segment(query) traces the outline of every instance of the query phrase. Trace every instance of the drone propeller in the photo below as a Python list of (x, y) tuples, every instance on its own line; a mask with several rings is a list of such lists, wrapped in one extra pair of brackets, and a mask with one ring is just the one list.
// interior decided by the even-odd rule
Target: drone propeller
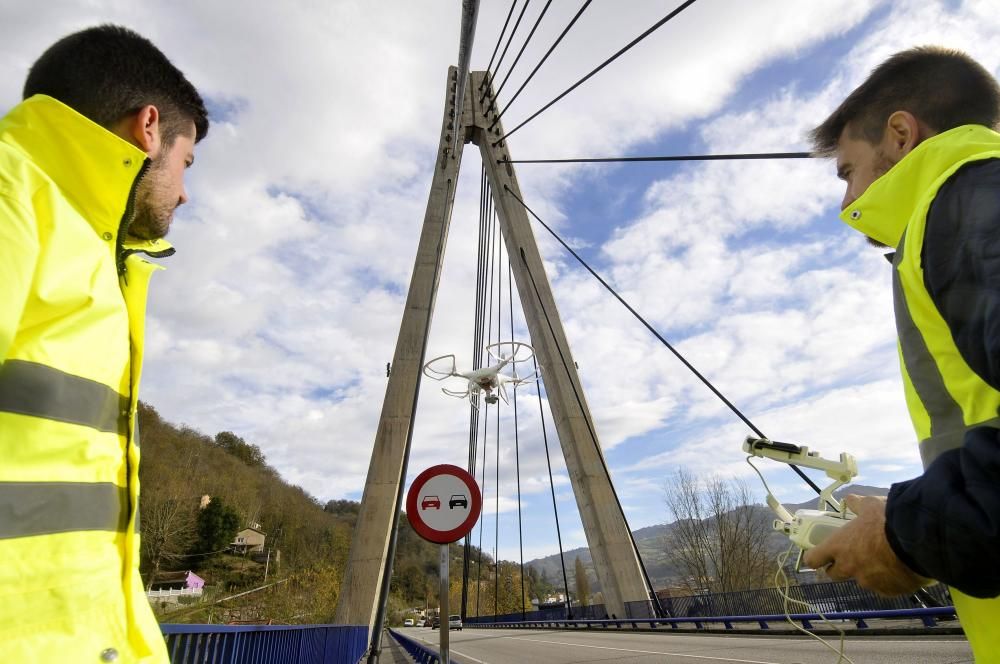
[(534, 351), (532, 347), (526, 343), (515, 341), (507, 341), (494, 343), (486, 346), (486, 351), (490, 358), (496, 361), (507, 363), (517, 363), (529, 360), (534, 356)]
[(529, 375), (523, 376), (518, 376), (515, 369), (514, 374), (510, 375), (499, 373), (497, 375), (497, 381), (500, 385), (511, 384), (515, 389), (526, 383), (536, 381), (540, 376), (540, 370), (533, 370)]
[(505, 382), (498, 381), (498, 387), (497, 394), (501, 397), (505, 404), (509, 405), (509, 399), (507, 394)]
[(439, 381), (458, 375), (454, 353), (434, 358), (426, 363), (423, 367), (422, 371), (425, 376), (434, 380)]
[(450, 390), (446, 388), (442, 388), (442, 392), (447, 395), (457, 398), (463, 398), (470, 397), (470, 391), (468, 388), (464, 391)]

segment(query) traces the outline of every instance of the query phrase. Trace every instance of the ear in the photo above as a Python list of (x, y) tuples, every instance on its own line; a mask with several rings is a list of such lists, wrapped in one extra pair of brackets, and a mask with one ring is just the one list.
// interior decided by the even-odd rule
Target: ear
[(160, 120), (159, 111), (155, 105), (146, 105), (124, 119), (119, 126), (118, 134), (145, 152), (151, 158), (156, 158), (161, 150), (161, 141), (159, 124)]
[(893, 113), (888, 118), (883, 138), (883, 148), (894, 162), (900, 160), (927, 137), (924, 126), (913, 114), (907, 111), (900, 110)]

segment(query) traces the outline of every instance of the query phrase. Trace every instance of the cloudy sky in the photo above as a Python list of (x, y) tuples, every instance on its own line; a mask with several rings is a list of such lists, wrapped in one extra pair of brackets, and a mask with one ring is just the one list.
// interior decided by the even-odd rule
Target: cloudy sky
[[(143, 395), (165, 418), (209, 434), (230, 429), (262, 448), (272, 466), (322, 500), (361, 496), (431, 179), (448, 67), (457, 61), (461, 1), (126, 2), (118, 0), (30, 3), (0, 0), (4, 20), (0, 45), (0, 110), (16, 105), (27, 67), (55, 38), (89, 25), (109, 21), (132, 27), (157, 43), (203, 92), (214, 120), (189, 176), (190, 204), (179, 210), (169, 238), (179, 249), (153, 283)], [(828, 161), (794, 161), (626, 165), (522, 165), (517, 173), (527, 201), (770, 437), (809, 445), (830, 456), (846, 450), (858, 457), (862, 483), (885, 485), (918, 474), (919, 462), (898, 379), (887, 262), (835, 218), (842, 190)], [(509, 139), (513, 158), (536, 158), (805, 150), (804, 131), (816, 124), (884, 57), (910, 46), (932, 43), (964, 48), (994, 72), (1000, 71), (1000, 15), (987, 0), (760, 0), (701, 0)], [(535, 230), (613, 476), (632, 528), (664, 522), (664, 481), (676, 470), (750, 478), (739, 447), (747, 429), (537, 225)], [(677, 2), (596, 0), (503, 118), (510, 129), (673, 9)], [(480, 157), (473, 145), (466, 149), (428, 356), (455, 353), (460, 364), (471, 364)], [(519, 443), (525, 558), (556, 552), (536, 390), (519, 389)], [(424, 381), (415, 428), (410, 477), (433, 463), (467, 463), (469, 407)], [(496, 431), (488, 436), (483, 547), (494, 548), (495, 506), (500, 503), (500, 556), (518, 557), (512, 408), (500, 409), (500, 493), (496, 497)], [(553, 2), (500, 97), (503, 107), (582, 3)], [(565, 546), (585, 542), (551, 420), (547, 421)], [(486, 68), (510, 4), (505, 0), (483, 0), (472, 60), (473, 70)], [(781, 499), (804, 501), (811, 492), (788, 468), (764, 462), (761, 466)], [(529, 7), (498, 76), (503, 78), (544, 3)], [(528, 341), (515, 303), (516, 334)]]

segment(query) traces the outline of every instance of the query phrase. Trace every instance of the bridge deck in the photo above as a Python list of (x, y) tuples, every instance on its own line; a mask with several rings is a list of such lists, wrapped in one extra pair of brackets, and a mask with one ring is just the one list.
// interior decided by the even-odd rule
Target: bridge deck
[[(797, 636), (757, 636), (632, 632), (580, 632), (529, 630), (466, 630), (451, 634), (451, 652), (453, 660), (462, 664), (530, 664), (534, 662), (549, 664), (567, 664), (598, 660), (607, 664), (649, 664), (678, 663), (707, 664), (727, 662), (762, 664), (787, 664), (834, 661), (837, 657), (817, 641)], [(865, 637), (850, 635), (846, 641), (845, 653), (855, 661), (873, 664), (940, 664), (972, 661), (972, 654), (967, 641), (961, 636)], [(398, 631), (436, 650), (436, 634), (417, 628), (405, 628)], [(836, 638), (825, 637), (832, 645), (837, 646)]]

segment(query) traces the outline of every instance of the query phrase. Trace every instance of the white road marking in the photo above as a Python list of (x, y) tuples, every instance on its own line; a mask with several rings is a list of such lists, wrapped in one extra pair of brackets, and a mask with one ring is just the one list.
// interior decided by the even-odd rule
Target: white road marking
[(670, 655), (676, 657), (683, 657), (717, 661), (736, 662), (743, 664), (782, 664), (782, 663), (769, 661), (737, 659), (729, 657), (716, 657), (699, 655), (695, 655), (660, 651), (651, 651), (581, 644), (564, 642), (557, 642), (538, 639), (531, 639), (523, 637), (509, 637), (513, 640), (518, 640), (550, 644), (567, 646), (588, 648), (642, 654)]
[[(487, 664), (489, 663), (475, 658), (470, 655), (463, 653), (453, 648), (449, 647), (449, 653), (456, 654), (462, 657), (463, 659), (468, 660), (476, 664)], [(436, 645), (439, 646), (439, 643), (436, 644), (432, 641), (425, 639), (421, 636), (418, 636), (419, 639), (425, 643), (432, 646)]]

